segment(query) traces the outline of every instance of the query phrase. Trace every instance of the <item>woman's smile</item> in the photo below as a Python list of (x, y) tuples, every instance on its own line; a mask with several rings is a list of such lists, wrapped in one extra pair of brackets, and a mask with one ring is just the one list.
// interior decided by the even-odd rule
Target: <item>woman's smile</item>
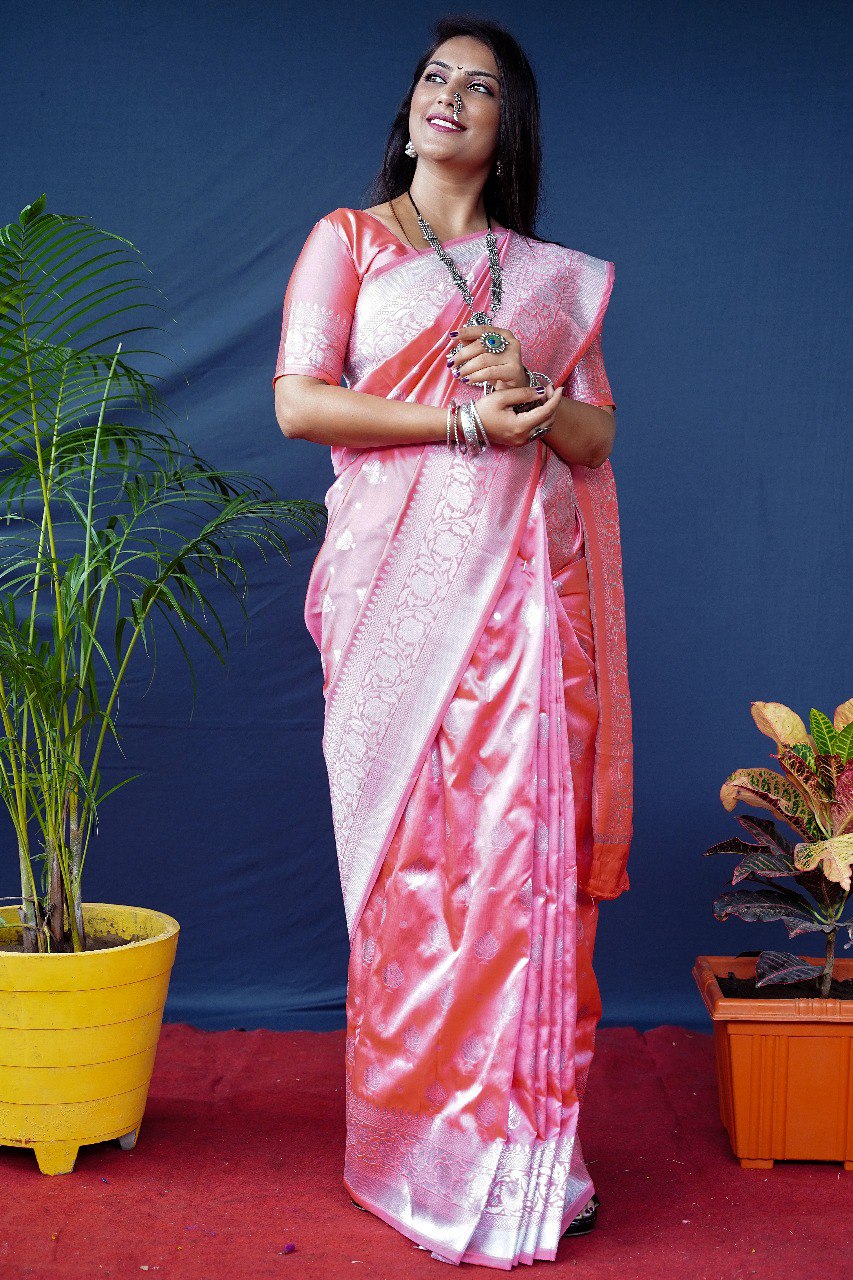
[(437, 113), (433, 113), (427, 117), (427, 122), (433, 128), (441, 132), (460, 132), (465, 131), (466, 126), (452, 120), (452, 118), (445, 117)]

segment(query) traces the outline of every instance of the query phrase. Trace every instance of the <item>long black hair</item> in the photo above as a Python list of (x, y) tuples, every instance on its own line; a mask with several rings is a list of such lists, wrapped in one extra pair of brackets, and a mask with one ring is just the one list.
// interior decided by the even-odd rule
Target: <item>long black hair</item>
[[(392, 124), (381, 169), (370, 188), (366, 203), (380, 204), (399, 196), (410, 187), (417, 159), (406, 156), (405, 148), (409, 135), (409, 113), (415, 88), (438, 47), (455, 36), (472, 37), (490, 48), (498, 68), (501, 82), (499, 131), (495, 160), (483, 190), (484, 207), (493, 219), (527, 237), (539, 240), (535, 228), (541, 197), (541, 154), (539, 93), (532, 67), (518, 41), (499, 23), (463, 15), (442, 18), (434, 25), (431, 45), (421, 56), (415, 68), (411, 83)], [(495, 171), (499, 160), (501, 168), (500, 176)]]

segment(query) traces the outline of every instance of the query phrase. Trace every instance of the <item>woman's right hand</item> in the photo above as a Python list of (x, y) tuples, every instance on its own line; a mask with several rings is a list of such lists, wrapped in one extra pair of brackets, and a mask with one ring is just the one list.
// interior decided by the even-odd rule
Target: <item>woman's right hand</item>
[(513, 407), (539, 397), (528, 386), (491, 391), (476, 401), (476, 408), (491, 444), (516, 448), (529, 442), (530, 432), (537, 427), (551, 425), (559, 405), (563, 387), (546, 387), (540, 404), (529, 410), (516, 413)]

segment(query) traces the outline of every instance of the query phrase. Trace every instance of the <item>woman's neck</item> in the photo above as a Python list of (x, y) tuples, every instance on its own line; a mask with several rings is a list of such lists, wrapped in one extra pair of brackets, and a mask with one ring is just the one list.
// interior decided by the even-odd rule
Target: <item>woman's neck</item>
[[(485, 231), (487, 224), (485, 208), (482, 197), (482, 184), (469, 175), (457, 176), (425, 167), (420, 160), (411, 184), (411, 195), (421, 214), (428, 222), (441, 241), (467, 235), (480, 230)], [(402, 217), (404, 203), (417, 224), (416, 214), (407, 195), (394, 203), (398, 213)]]

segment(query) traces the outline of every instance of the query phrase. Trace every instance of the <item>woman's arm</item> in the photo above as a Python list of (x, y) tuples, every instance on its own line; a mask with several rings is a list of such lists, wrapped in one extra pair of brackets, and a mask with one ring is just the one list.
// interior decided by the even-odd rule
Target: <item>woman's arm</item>
[[(604, 462), (612, 450), (615, 433), (615, 417), (612, 407), (596, 406), (581, 398), (570, 398), (573, 392), (581, 397), (602, 398), (600, 393), (609, 394), (610, 389), (604, 369), (600, 334), (592, 343), (570, 377), (556, 410), (551, 429), (542, 439), (567, 463), (578, 463), (595, 468)], [(529, 385), (519, 340), (512, 330), (492, 325), (466, 325), (460, 332), (449, 335), (449, 346), (454, 352), (450, 359), (451, 368), (473, 385), (489, 382), (499, 387), (519, 387)], [(506, 345), (503, 352), (491, 355), (482, 350), (481, 334), (494, 331), (504, 337)]]
[[(447, 412), (445, 408), (381, 397), (326, 382), (308, 375), (285, 374), (275, 380), (275, 409), (278, 422), (285, 435), (324, 444), (360, 448), (437, 442), (446, 443)], [(531, 388), (527, 386), (491, 392), (476, 402), (487, 438), (494, 445), (517, 447), (527, 443), (531, 429), (550, 421), (555, 414), (555, 407), (543, 392), (541, 404), (517, 415), (513, 406), (531, 401)]]
[(322, 444), (350, 447), (356, 449), (402, 444), (446, 441), (446, 410), (440, 407), (386, 398), (330, 384), (309, 376), (290, 374), (277, 378), (275, 384), (275, 412), (281, 431), (289, 438), (299, 438)]
[(612, 450), (616, 426), (613, 407), (595, 406), (563, 395), (555, 414), (552, 428), (542, 439), (567, 463), (578, 463), (593, 468), (599, 467), (609, 456)]

